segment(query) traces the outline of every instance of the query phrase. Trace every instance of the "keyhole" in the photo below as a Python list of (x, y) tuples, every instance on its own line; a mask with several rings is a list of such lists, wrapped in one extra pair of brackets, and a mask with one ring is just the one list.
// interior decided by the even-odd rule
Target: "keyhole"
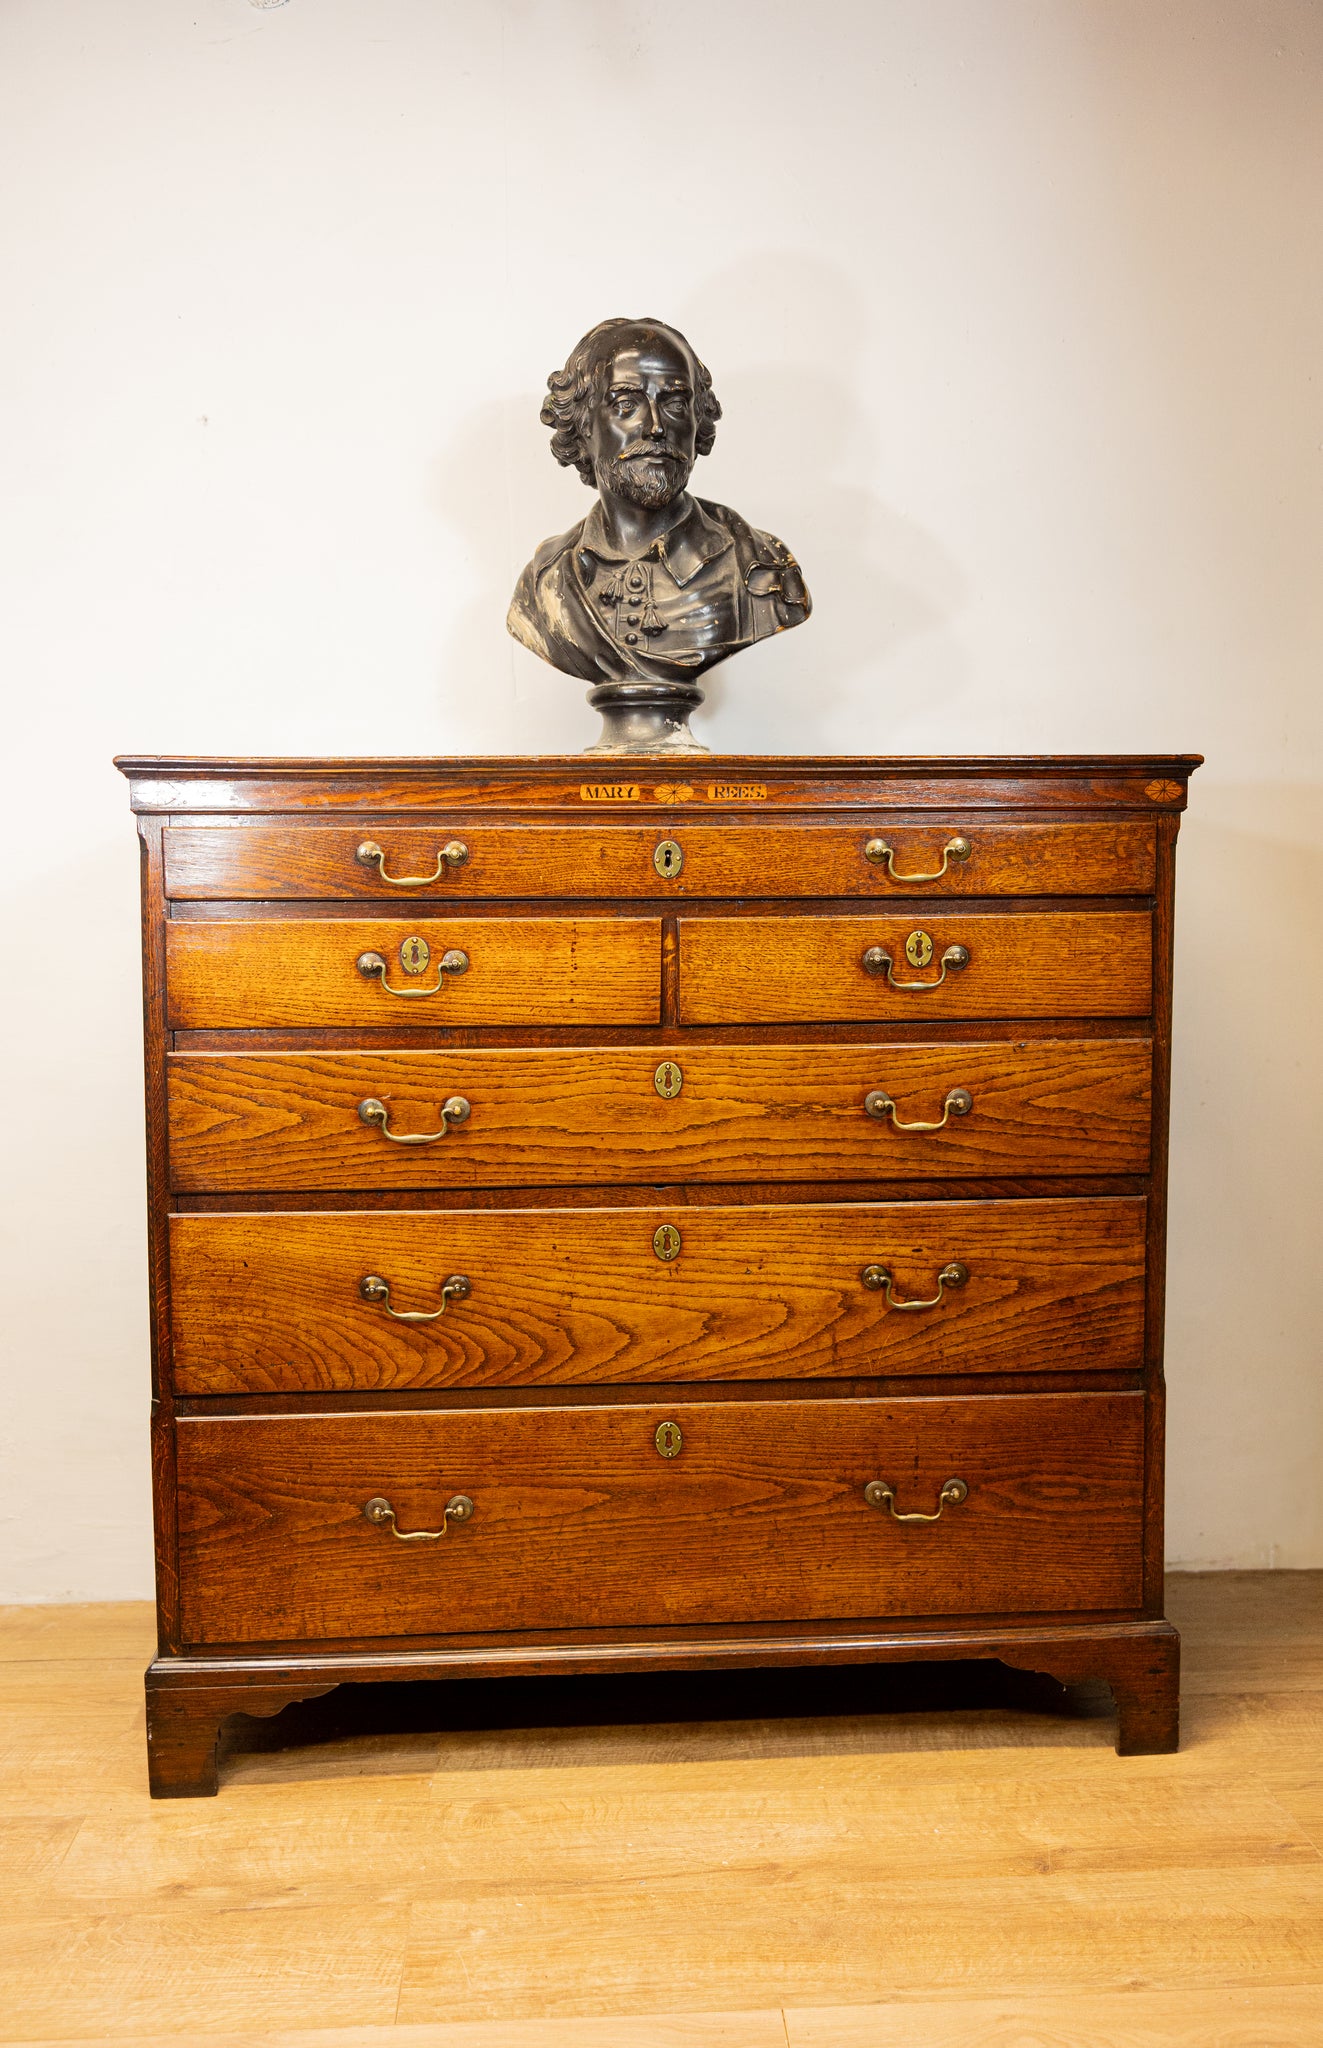
[(906, 958), (913, 967), (925, 967), (932, 959), (934, 948), (931, 936), (924, 930), (916, 930), (910, 933), (905, 943)]
[(682, 1245), (681, 1235), (677, 1227), (669, 1223), (658, 1226), (654, 1233), (652, 1242), (655, 1255), (663, 1262), (669, 1262), (678, 1257)]
[(683, 1436), (679, 1425), (671, 1420), (658, 1425), (654, 1437), (654, 1444), (659, 1454), (664, 1458), (673, 1458), (679, 1455), (683, 1444)]
[(412, 975), (421, 974), (426, 968), (430, 959), (430, 949), (427, 942), (419, 936), (411, 936), (404, 941), (400, 950), (400, 960), (404, 971)]
[(659, 1064), (654, 1074), (654, 1085), (657, 1093), (665, 1099), (672, 1100), (680, 1093), (683, 1082), (682, 1071), (676, 1062), (667, 1060)]
[(658, 844), (654, 852), (653, 861), (658, 874), (665, 879), (673, 879), (679, 875), (683, 867), (684, 857), (682, 849), (675, 841), (667, 839)]

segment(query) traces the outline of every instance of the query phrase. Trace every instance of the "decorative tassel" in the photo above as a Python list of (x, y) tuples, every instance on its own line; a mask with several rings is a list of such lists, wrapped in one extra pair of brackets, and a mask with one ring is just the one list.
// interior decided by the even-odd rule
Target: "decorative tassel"
[(614, 603), (619, 602), (623, 594), (620, 572), (614, 569), (602, 589), (601, 595), (603, 602)]

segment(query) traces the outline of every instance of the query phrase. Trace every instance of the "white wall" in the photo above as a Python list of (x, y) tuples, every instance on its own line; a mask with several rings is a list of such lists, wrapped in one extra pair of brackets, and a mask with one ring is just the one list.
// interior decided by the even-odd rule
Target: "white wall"
[(111, 751), (402, 752), (577, 748), (594, 730), (578, 689), (509, 642), (502, 621), (514, 575), (535, 544), (588, 509), (581, 485), (553, 465), (536, 415), (545, 374), (598, 317), (649, 310), (682, 324), (713, 368), (727, 415), (700, 487), (788, 538), (807, 567), (818, 610), (806, 629), (743, 656), (714, 685), (701, 729), (714, 746), (766, 751), (1205, 750), (1182, 840), (1170, 1306), (1171, 1556), (1187, 1564), (1323, 1565), (1320, 1511), (1320, 750), (1323, 12), (1313, 0), (678, 0), (296, 0), (269, 12), (232, 0), (0, 0), (0, 274), (5, 278), (0, 635), (8, 693), (6, 1104), (6, 1361), (0, 1598), (139, 1596), (150, 1588), (136, 842)]

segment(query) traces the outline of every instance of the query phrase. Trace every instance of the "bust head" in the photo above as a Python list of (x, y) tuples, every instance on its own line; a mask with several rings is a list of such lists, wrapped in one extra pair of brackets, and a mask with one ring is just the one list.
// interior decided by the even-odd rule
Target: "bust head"
[(683, 493), (697, 457), (710, 452), (721, 413), (709, 373), (680, 332), (657, 321), (616, 318), (598, 324), (578, 343), (561, 371), (551, 373), (540, 419), (552, 429), (552, 450), (561, 465), (576, 467), (585, 484), (640, 507), (663, 508)]

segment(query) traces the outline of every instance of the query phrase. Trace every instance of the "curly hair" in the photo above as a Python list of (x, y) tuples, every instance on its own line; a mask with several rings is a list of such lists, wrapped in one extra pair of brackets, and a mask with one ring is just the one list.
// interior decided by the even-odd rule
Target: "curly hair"
[(696, 377), (695, 406), (697, 417), (696, 451), (699, 456), (710, 453), (722, 410), (713, 390), (711, 375), (682, 334), (672, 327), (651, 318), (635, 320), (619, 317), (600, 322), (579, 341), (561, 370), (552, 372), (547, 380), (549, 394), (539, 411), (542, 423), (552, 428), (551, 449), (559, 464), (575, 467), (584, 483), (593, 487), (597, 478), (584, 440), (588, 411), (597, 395), (602, 371), (613, 358), (619, 338), (628, 333), (667, 334), (679, 342), (695, 364)]

